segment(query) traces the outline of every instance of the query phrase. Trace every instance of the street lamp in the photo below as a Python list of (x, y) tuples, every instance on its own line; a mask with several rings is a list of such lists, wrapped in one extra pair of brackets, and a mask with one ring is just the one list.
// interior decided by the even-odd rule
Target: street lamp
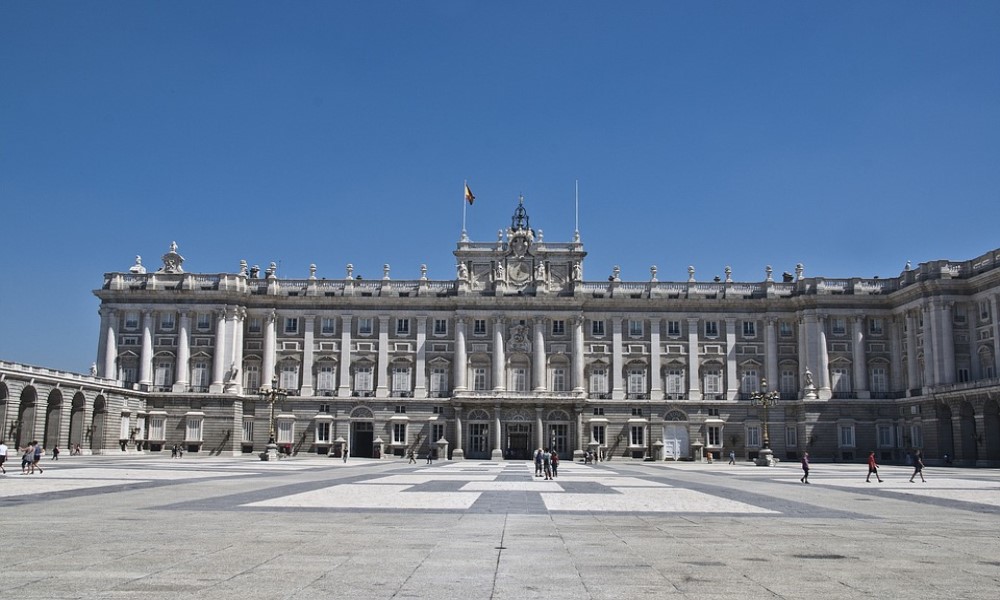
[(768, 408), (777, 404), (780, 398), (780, 391), (774, 391), (768, 392), (767, 380), (762, 378), (761, 383), (761, 391), (750, 393), (750, 401), (753, 406), (761, 406), (763, 410), (763, 445), (756, 464), (763, 466), (769, 466), (773, 465), (772, 452), (770, 448), (768, 428)]
[(278, 388), (278, 379), (275, 375), (272, 379), (270, 387), (262, 387), (257, 391), (261, 401), (268, 402), (270, 406), (269, 427), (268, 454), (270, 455), (273, 448), (276, 459), (277, 450), (275, 441), (274, 416), (274, 406), (276, 402), (284, 401), (287, 397), (287, 393), (285, 390)]

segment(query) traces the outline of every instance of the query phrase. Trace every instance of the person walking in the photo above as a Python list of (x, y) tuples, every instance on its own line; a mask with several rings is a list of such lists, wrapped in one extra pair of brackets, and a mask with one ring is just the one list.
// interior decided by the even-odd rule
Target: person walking
[(42, 456), (45, 452), (44, 448), (37, 441), (33, 442), (34, 448), (33, 458), (31, 466), (31, 472), (34, 473), (34, 469), (37, 468), (39, 473), (43, 473), (43, 471), (39, 464)]
[(804, 473), (800, 481), (806, 484), (811, 483), (808, 481), (809, 473), (809, 456), (808, 452), (804, 452), (803, 456), (801, 460), (801, 467)]
[(554, 448), (551, 453), (552, 478), (558, 477), (557, 476), (559, 461), (559, 457), (557, 452)]
[(543, 453), (541, 448), (537, 448), (534, 455), (535, 471), (535, 476), (539, 477), (543, 475)]
[(22, 474), (29, 474), (29, 468), (33, 460), (34, 454), (34, 450), (33, 443), (29, 443), (28, 446), (21, 449), (22, 457)]
[(927, 482), (922, 473), (924, 466), (922, 459), (922, 455), (919, 450), (915, 452), (913, 457), (914, 471), (909, 481), (912, 483), (914, 482), (914, 478), (919, 474), (922, 482)]
[(347, 463), (349, 454), (349, 452), (345, 444), (345, 446), (342, 451), (342, 456), (344, 464), (345, 463)]
[(3, 440), (0, 440), (0, 472), (6, 475), (6, 471), (3, 465), (6, 462), (9, 450), (8, 446), (7, 446)]
[(734, 465), (735, 465), (735, 451), (731, 450), (729, 454), (729, 463), (727, 464)]
[(437, 451), (433, 449), (429, 449), (427, 454), (426, 463), (426, 464), (431, 465), (433, 464), (434, 454)]
[(542, 459), (544, 475), (544, 480), (552, 480), (551, 454), (547, 448), (546, 448), (542, 454)]
[(408, 450), (408, 464), (416, 464), (415, 454), (413, 449)]
[(53, 448), (52, 455), (52, 460), (58, 460), (58, 459), (60, 452), (60, 451), (57, 445)]
[(879, 483), (883, 482), (878, 474), (878, 466), (876, 460), (874, 451), (870, 451), (868, 458), (868, 475), (866, 478), (866, 482), (870, 482), (870, 475), (875, 474), (877, 479)]

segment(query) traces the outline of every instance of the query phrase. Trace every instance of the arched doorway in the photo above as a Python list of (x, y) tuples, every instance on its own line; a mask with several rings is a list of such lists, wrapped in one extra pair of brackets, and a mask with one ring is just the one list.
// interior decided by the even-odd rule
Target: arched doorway
[(99, 396), (95, 399), (94, 408), (90, 429), (90, 446), (92, 451), (99, 453), (104, 447), (104, 440), (107, 414), (106, 407), (106, 401), (103, 396)]
[(950, 406), (946, 404), (939, 404), (936, 410), (939, 447), (941, 456), (947, 455), (950, 457), (955, 457), (955, 450), (952, 419), (953, 418)]
[(85, 418), (85, 412), (86, 400), (82, 392), (77, 392), (72, 399), (68, 440), (70, 451), (78, 445), (83, 446), (83, 438)]
[(533, 445), (531, 416), (527, 411), (519, 410), (509, 411), (506, 417), (504, 446), (505, 450), (505, 458), (509, 460), (527, 460), (532, 458), (534, 449)]
[(985, 449), (985, 459), (995, 464), (1000, 461), (1000, 406), (995, 399), (989, 399), (985, 402), (983, 414), (984, 429), (983, 433)]
[(0, 382), (0, 439), (6, 440), (8, 436), (7, 424), (8, 396), (7, 386)]
[(28, 386), (23, 389), (20, 395), (20, 403), (17, 422), (14, 424), (15, 430), (14, 435), (15, 445), (20, 448), (25, 446), (34, 439), (37, 397), (37, 393), (34, 387)]
[(679, 460), (689, 458), (689, 450), (690, 446), (688, 417), (680, 410), (670, 410), (665, 414), (663, 428), (664, 460)]
[(475, 459), (489, 460), (491, 456), (490, 431), (490, 419), (489, 415), (485, 410), (479, 409), (475, 409), (470, 412), (468, 418), (468, 432), (469, 437), (466, 452), (466, 458)]
[(978, 459), (978, 453), (977, 432), (975, 420), (975, 415), (973, 406), (967, 402), (962, 402), (960, 409), (960, 418), (961, 446), (962, 450), (961, 459), (968, 462), (973, 463)]
[(560, 457), (572, 458), (572, 454), (570, 444), (572, 440), (570, 433), (570, 418), (568, 413), (563, 410), (553, 410), (547, 416), (547, 428), (545, 441), (545, 445), (558, 453)]
[(349, 443), (351, 456), (363, 458), (374, 458), (374, 416), (371, 410), (366, 407), (357, 407), (352, 412), (350, 416), (351, 422), (351, 426)]
[(43, 445), (44, 448), (51, 449), (60, 445), (61, 417), (62, 403), (62, 395), (59, 390), (55, 389), (49, 393), (47, 401)]

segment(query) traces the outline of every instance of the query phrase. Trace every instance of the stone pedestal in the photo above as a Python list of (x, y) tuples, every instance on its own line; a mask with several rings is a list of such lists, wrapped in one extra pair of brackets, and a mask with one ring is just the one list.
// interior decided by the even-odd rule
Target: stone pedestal
[(704, 452), (703, 450), (705, 445), (698, 441), (691, 444), (691, 447), (695, 462), (704, 462), (705, 458)]
[(278, 448), (276, 443), (272, 442), (267, 445), (265, 452), (261, 454), (261, 461), (274, 461), (278, 460)]
[(775, 462), (771, 448), (765, 448), (760, 450), (757, 458), (755, 462), (756, 466), (765, 466), (767, 467), (774, 466)]
[(452, 452), (452, 460), (464, 460), (464, 450), (460, 449), (457, 449)]
[(491, 455), (491, 461), (500, 461), (504, 460), (503, 451), (497, 448), (492, 450)]
[(448, 460), (448, 452), (449, 442), (443, 437), (436, 442), (437, 450), (437, 458), (441, 460)]

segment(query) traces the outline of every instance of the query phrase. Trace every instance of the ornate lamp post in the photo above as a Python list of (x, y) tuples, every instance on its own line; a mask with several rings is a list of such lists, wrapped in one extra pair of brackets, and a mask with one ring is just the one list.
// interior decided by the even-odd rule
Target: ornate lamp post
[(768, 428), (768, 408), (777, 404), (780, 398), (780, 391), (774, 391), (768, 392), (767, 379), (761, 379), (761, 391), (750, 393), (750, 401), (753, 406), (759, 406), (763, 408), (763, 446), (758, 456), (756, 463), (759, 466), (774, 466), (773, 454), (770, 448)]
[(261, 401), (268, 402), (270, 406), (269, 419), (269, 437), (266, 454), (262, 456), (262, 460), (277, 460), (277, 448), (274, 425), (274, 407), (275, 403), (284, 401), (287, 397), (287, 392), (278, 387), (278, 379), (275, 375), (272, 379), (270, 387), (261, 387), (258, 391), (258, 395)]

